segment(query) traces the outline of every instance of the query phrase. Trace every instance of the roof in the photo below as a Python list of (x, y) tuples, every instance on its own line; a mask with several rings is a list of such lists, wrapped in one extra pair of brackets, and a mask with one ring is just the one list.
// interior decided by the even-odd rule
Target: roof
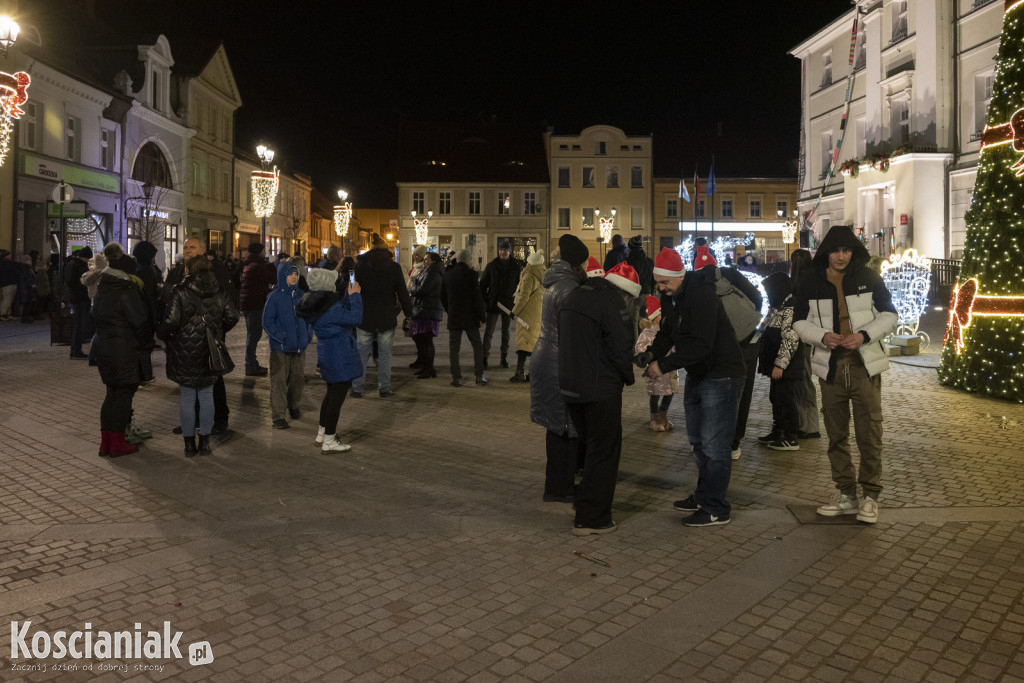
[(549, 177), (543, 129), (532, 130), (488, 120), (470, 124), (446, 122), (402, 122), (399, 138), (396, 180), (400, 182), (536, 183), (548, 184)]

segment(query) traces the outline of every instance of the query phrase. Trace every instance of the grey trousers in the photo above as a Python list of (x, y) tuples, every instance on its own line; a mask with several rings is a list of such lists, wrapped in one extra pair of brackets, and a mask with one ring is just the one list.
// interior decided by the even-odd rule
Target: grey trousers
[(287, 419), (287, 409), (298, 409), (304, 387), (304, 362), (305, 352), (297, 353), (287, 353), (275, 351), (271, 351), (269, 373), (271, 389), (270, 397), (272, 420)]
[[(824, 421), (829, 441), (828, 452), (833, 480), (837, 488), (845, 495), (856, 495), (858, 482), (863, 489), (864, 495), (877, 499), (882, 489), (881, 483), (882, 425), (883, 417), (881, 405), (881, 375), (870, 377), (863, 364), (838, 365), (832, 385), (819, 378), (819, 385), (821, 390)], [(849, 429), (851, 414), (851, 403), (856, 441), (860, 457), (859, 469), (855, 471), (849, 442)]]

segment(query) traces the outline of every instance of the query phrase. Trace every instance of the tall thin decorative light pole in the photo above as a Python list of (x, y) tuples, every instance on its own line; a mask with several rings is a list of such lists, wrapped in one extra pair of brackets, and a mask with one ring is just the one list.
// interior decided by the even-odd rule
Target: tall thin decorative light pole
[(268, 169), (274, 158), (275, 154), (273, 150), (268, 148), (264, 145), (259, 145), (256, 149), (263, 170), (254, 170), (251, 175), (251, 184), (253, 195), (253, 211), (262, 218), (261, 241), (266, 249), (267, 217), (273, 214), (279, 183), (279, 172), (277, 168)]
[(352, 203), (347, 201), (348, 194), (345, 190), (339, 189), (337, 193), (340, 201), (339, 205), (334, 206), (334, 228), (337, 235), (341, 238), (342, 251), (344, 254), (345, 241), (352, 215)]

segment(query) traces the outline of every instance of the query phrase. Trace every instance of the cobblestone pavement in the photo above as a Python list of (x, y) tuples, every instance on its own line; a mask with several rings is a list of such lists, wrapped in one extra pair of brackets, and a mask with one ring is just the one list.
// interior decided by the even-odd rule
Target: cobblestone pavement
[[(624, 393), (624, 446), (614, 509), (618, 534), (574, 539), (569, 505), (541, 503), (545, 434), (528, 420), (528, 387), (507, 382), (511, 370), (491, 370), (489, 387), (447, 385), (447, 336), (438, 339), (439, 378), (420, 382), (410, 375), (410, 340), (397, 340), (393, 398), (380, 399), (369, 382), (366, 398), (346, 400), (339, 432), (354, 445), (351, 453), (326, 457), (312, 444), (323, 383), (313, 375), (315, 352), (311, 348), (302, 417), (284, 432), (270, 429), (267, 379), (232, 374), (227, 381), (233, 433), (215, 441), (213, 457), (186, 460), (171, 430), (177, 423), (177, 388), (163, 377), (162, 352), (154, 354), (159, 382), (136, 395), (137, 421), (157, 433), (137, 455), (111, 460), (97, 458), (98, 414), (103, 391), (95, 369), (67, 359), (67, 347), (49, 347), (45, 325), (0, 324), (0, 621), (32, 621), (29, 631), (161, 629), (165, 621), (182, 634), (180, 645), (207, 641), (215, 661), (194, 667), (185, 659), (63, 659), (77, 670), (54, 671), (55, 658), (12, 659), (10, 630), (0, 629), (0, 680), (33, 680), (652, 681), (1024, 681), (1024, 408), (941, 388), (933, 368), (894, 362), (884, 381), (886, 471), (879, 524), (816, 517), (814, 507), (831, 493), (824, 439), (803, 441), (799, 452), (778, 454), (757, 445), (754, 438), (771, 428), (766, 381), (759, 377), (742, 456), (732, 478), (733, 523), (710, 529), (685, 529), (670, 504), (691, 492), (695, 477), (678, 399), (669, 411), (677, 431), (651, 434), (642, 382)], [(244, 332), (235, 330), (228, 341), (239, 358)], [(47, 671), (15, 670), (25, 664), (47, 664)], [(941, 342), (941, 329), (932, 333), (932, 354)]]

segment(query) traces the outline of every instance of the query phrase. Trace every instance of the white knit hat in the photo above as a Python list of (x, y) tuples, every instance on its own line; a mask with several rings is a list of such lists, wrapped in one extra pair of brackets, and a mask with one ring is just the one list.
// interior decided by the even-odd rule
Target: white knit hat
[(527, 265), (542, 265), (544, 262), (544, 254), (543, 250), (538, 250), (533, 253), (527, 258)]
[(338, 271), (318, 268), (314, 268), (309, 271), (306, 278), (310, 291), (327, 291), (334, 290), (338, 275)]

